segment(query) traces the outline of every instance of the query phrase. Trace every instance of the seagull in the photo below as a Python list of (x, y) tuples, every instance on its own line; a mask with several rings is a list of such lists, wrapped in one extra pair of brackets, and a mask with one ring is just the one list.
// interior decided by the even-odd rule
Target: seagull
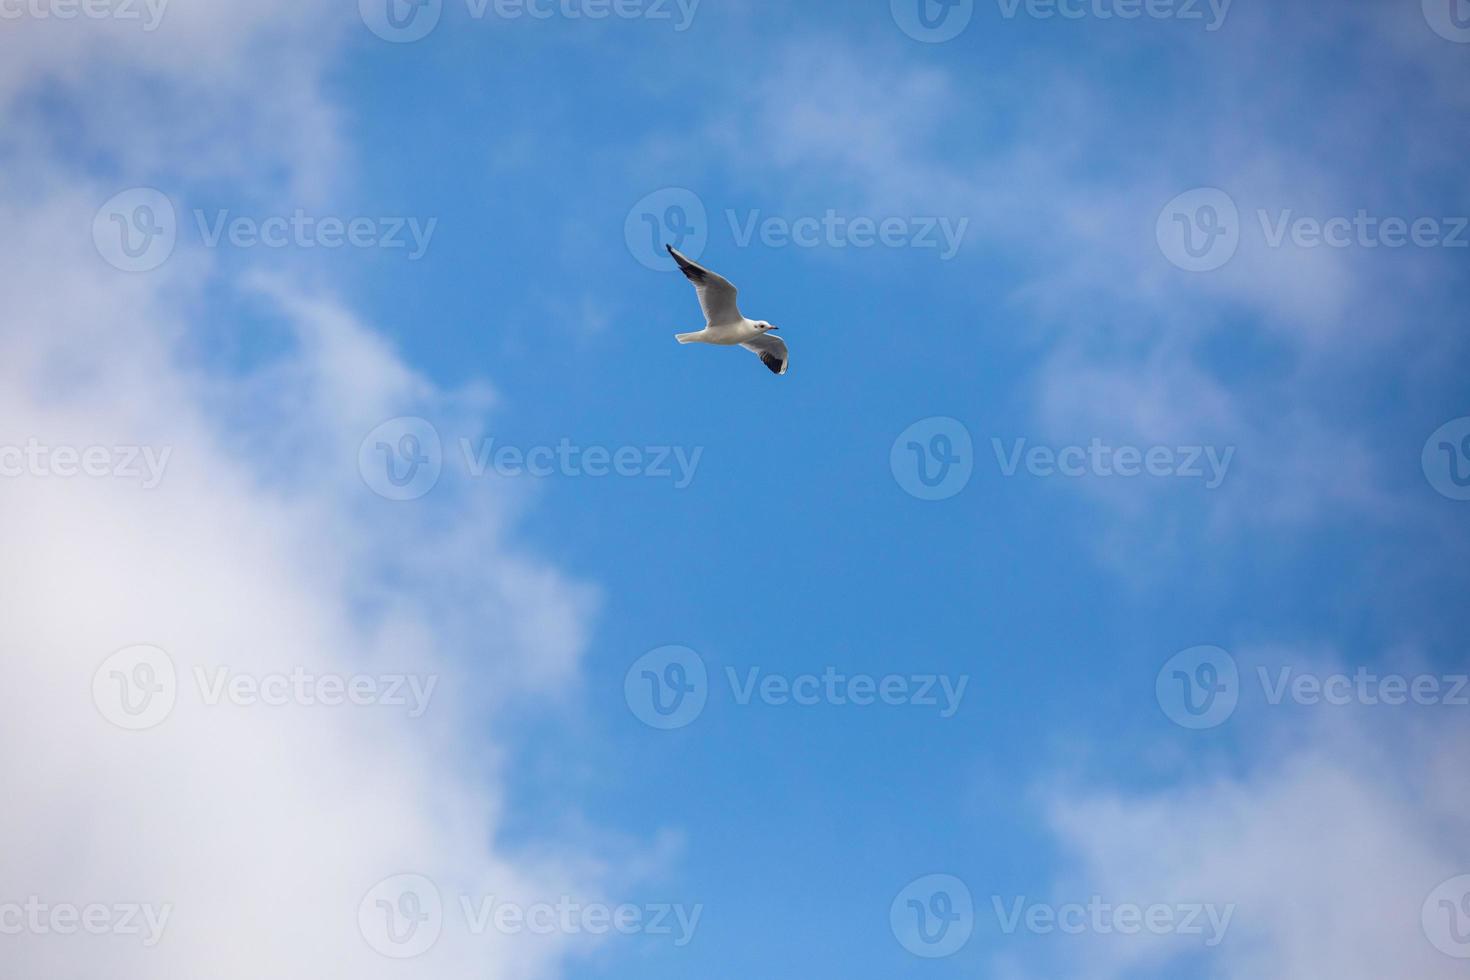
[(766, 321), (753, 321), (744, 317), (737, 307), (737, 288), (728, 280), (688, 259), (670, 245), (665, 246), (684, 274), (694, 285), (707, 322), (703, 330), (674, 335), (679, 343), (703, 343), (727, 346), (738, 345), (758, 355), (764, 365), (775, 374), (784, 376), (789, 366), (789, 357), (786, 345), (781, 339), (768, 333), (780, 329)]

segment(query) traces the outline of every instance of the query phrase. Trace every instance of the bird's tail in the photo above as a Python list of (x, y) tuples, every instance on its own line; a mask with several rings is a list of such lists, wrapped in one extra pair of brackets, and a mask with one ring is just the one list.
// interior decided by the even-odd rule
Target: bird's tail
[(675, 334), (676, 340), (681, 344), (686, 344), (695, 341), (702, 331), (695, 331), (697, 332), (681, 333)]

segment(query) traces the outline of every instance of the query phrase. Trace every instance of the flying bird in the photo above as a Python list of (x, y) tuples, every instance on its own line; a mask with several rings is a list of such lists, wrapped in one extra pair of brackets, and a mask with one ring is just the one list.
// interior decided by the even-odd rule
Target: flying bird
[(790, 364), (786, 343), (769, 332), (780, 329), (764, 320), (753, 321), (743, 316), (737, 307), (737, 288), (728, 280), (688, 259), (671, 246), (665, 246), (686, 277), (694, 284), (706, 321), (705, 329), (675, 335), (679, 343), (702, 343), (729, 346), (738, 345), (758, 355), (767, 368), (777, 375), (785, 375)]

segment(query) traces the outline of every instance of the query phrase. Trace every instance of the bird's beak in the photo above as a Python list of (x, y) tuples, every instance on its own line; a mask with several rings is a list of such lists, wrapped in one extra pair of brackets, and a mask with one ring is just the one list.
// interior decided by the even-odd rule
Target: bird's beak
[(780, 329), (779, 327), (772, 325), (768, 328), (768, 329), (772, 331), (776, 331)]

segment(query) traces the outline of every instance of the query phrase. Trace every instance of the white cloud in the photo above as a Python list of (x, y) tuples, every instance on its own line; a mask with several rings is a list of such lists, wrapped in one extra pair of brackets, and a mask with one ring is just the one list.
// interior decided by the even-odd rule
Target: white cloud
[[(1124, 794), (1090, 788), (1058, 794), (1050, 810), (1050, 820), (1076, 867), (1057, 887), (1062, 894), (1126, 896), (1139, 902), (1235, 904), (1236, 912), (1225, 941), (1206, 957), (1187, 961), (1210, 976), (1259, 980), (1328, 976), (1354, 980), (1399, 976), (1437, 980), (1464, 976), (1464, 962), (1436, 949), (1420, 920), (1425, 901), (1440, 883), (1470, 872), (1470, 779), (1458, 758), (1470, 730), (1446, 708), (1427, 718), (1383, 720), (1381, 705), (1377, 721), (1342, 712), (1279, 731), (1253, 746), (1257, 759), (1246, 776), (1198, 766), (1180, 786), (1154, 793)], [(1065, 973), (1096, 978), (1133, 976), (1199, 950), (1187, 937), (1112, 936), (1069, 951), (1080, 960)]]
[[(470, 435), (492, 399), (485, 387), (446, 392), (403, 363), (394, 350), (328, 293), (275, 275), (229, 281), (206, 254), (185, 246), (150, 274), (119, 273), (100, 259), (89, 236), (94, 209), (118, 188), (166, 174), (184, 182), (231, 158), (218, 175), (243, 195), (280, 193), (281, 186), (248, 176), (267, 157), (288, 187), (321, 185), (332, 123), (314, 85), (331, 37), (302, 30), (320, 18), (307, 4), (179, 4), (156, 35), (130, 37), (118, 25), (22, 24), (0, 35), (0, 108), (8, 113), (4, 150), (28, 167), (0, 176), (0, 351), (0, 446), (168, 448), (168, 468), (154, 490), (122, 477), (27, 475), (0, 478), (0, 586), (6, 605), (0, 647), (6, 669), (0, 835), (26, 844), (0, 853), (0, 905), (36, 897), (46, 904), (142, 903), (173, 908), (161, 942), (149, 949), (133, 936), (4, 935), (0, 958), (7, 976), (373, 977), (403, 974), (358, 934), (358, 903), (377, 880), (407, 870), (433, 877), (449, 905), (443, 937), (414, 968), (416, 976), (516, 977), (552, 974), (573, 938), (469, 934), (453, 900), (460, 893), (529, 901), (595, 893), (619, 869), (507, 851), (498, 841), (505, 806), (496, 715), (511, 696), (544, 700), (576, 684), (596, 594), (508, 541), (519, 503), (482, 484), (468, 494), (453, 472), (424, 500), (397, 504), (374, 497), (357, 473), (358, 443), (384, 417), (418, 413)], [(416, 721), (392, 706), (209, 706), (193, 682), (194, 667), (257, 675), (301, 669), (320, 675), (408, 673), (440, 677), (427, 713)], [(140, 642), (164, 649), (179, 668), (180, 692), (175, 710), (157, 727), (132, 733), (112, 725), (92, 701), (92, 675), (111, 652)], [(234, 303), (254, 304), (284, 326), (283, 349), (243, 377), (193, 357), (201, 334), (235, 313)], [(57, 147), (63, 135), (28, 103), (42, 84), (83, 113), (77, 138), (111, 156), (105, 183)], [(92, 87), (102, 82), (158, 94), (152, 109)], [(285, 52), (270, 48), (279, 30), (309, 39)], [(202, 154), (172, 166), (173, 155), (197, 143)], [(166, 107), (186, 103), (191, 110), (171, 123)], [(273, 77), (284, 57), (308, 60)], [(126, 129), (141, 119), (142, 147)]]
[[(28, 180), (49, 176), (57, 161), (94, 160), (103, 173), (135, 178), (229, 182), (237, 194), (264, 194), (276, 189), (266, 174), (288, 183), (295, 204), (307, 205), (347, 174), (335, 169), (339, 153), (334, 112), (322, 92), (321, 76), (352, 23), (353, 6), (273, 0), (238, 5), (227, 0), (146, 0), (162, 6), (155, 30), (144, 30), (140, 21), (26, 15), (0, 21), (0, 110), (11, 119), (0, 137), (0, 149), (18, 154), (5, 176), (20, 188)], [(66, 7), (66, 0), (29, 0), (6, 10)], [(146, 11), (145, 0), (121, 5), (115, 0), (109, 6)]]

